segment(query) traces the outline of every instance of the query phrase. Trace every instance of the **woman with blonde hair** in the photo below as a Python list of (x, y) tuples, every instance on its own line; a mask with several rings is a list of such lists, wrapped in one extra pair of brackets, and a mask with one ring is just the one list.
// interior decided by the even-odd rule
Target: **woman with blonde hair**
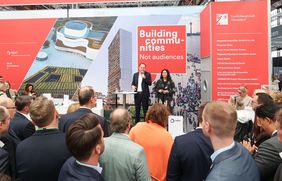
[(67, 113), (75, 112), (80, 106), (79, 102), (75, 102), (73, 103), (68, 106)]

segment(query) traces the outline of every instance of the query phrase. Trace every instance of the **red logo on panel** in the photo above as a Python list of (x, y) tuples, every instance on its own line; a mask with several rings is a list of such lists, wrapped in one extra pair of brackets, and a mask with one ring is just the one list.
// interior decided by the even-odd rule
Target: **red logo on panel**
[(163, 68), (168, 68), (171, 73), (186, 73), (186, 25), (174, 25), (172, 26), (138, 26), (138, 64), (142, 62), (147, 65), (147, 70), (151, 73), (160, 73)]

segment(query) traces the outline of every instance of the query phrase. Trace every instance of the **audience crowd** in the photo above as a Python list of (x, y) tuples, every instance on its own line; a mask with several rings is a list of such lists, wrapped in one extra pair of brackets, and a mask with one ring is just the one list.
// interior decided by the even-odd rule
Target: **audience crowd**
[(27, 85), (25, 90), (19, 94), (14, 90), (10, 89), (10, 84), (0, 76), (0, 180), (37, 181), (73, 181), (77, 180), (88, 181), (183, 181), (191, 180), (196, 181), (282, 181), (282, 93), (278, 90), (274, 91), (264, 90), (255, 90), (252, 96), (248, 96), (248, 89), (244, 86), (238, 87), (238, 95), (230, 97), (229, 102), (219, 101), (203, 102), (198, 109), (197, 129), (173, 139), (168, 130), (168, 117), (171, 113), (171, 107), (160, 103), (156, 103), (150, 106), (146, 115), (144, 122), (139, 122), (133, 127), (130, 113), (124, 108), (117, 108), (111, 113), (109, 121), (103, 117), (92, 112), (91, 108), (95, 107), (97, 98), (95, 90), (89, 86), (81, 87), (78, 91), (78, 102), (71, 105), (65, 115), (59, 115), (52, 100), (36, 94), (33, 85)]

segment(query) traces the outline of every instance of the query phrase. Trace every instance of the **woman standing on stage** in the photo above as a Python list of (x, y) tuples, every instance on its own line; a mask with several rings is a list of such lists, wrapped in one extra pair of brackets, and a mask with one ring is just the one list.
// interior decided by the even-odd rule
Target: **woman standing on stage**
[(173, 96), (176, 90), (175, 85), (172, 79), (171, 78), (169, 70), (165, 69), (163, 69), (161, 73), (160, 79), (157, 82), (154, 88), (154, 92), (156, 93), (157, 98), (157, 102), (168, 105), (172, 114), (173, 111), (173, 106), (174, 108), (173, 101)]

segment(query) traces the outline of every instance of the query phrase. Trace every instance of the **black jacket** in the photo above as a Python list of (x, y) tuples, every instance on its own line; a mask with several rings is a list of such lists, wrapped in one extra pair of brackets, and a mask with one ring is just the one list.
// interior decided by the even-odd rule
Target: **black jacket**
[[(149, 87), (152, 83), (151, 76), (151, 74), (147, 72), (144, 73), (146, 74), (144, 74), (146, 78), (144, 79), (143, 80), (141, 86), (142, 84), (142, 92), (145, 97), (149, 98), (150, 96)], [(136, 86), (137, 88), (138, 86), (138, 82), (139, 72), (136, 72), (133, 76), (132, 85)]]

